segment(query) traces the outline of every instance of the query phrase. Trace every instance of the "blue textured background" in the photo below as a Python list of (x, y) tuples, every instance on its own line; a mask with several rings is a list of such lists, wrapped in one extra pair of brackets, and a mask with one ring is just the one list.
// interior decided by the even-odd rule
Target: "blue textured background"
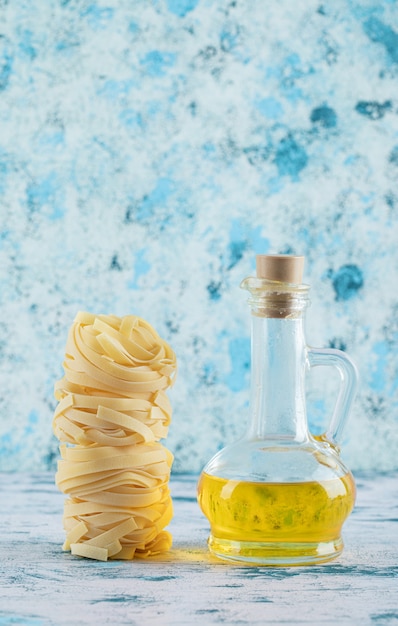
[[(313, 345), (344, 348), (360, 366), (361, 386), (346, 436), (344, 458), (352, 468), (389, 469), (398, 466), (397, 401), (397, 354), (398, 70), (398, 5), (396, 1), (332, 2), (177, 0), (101, 2), (3, 0), (0, 4), (0, 368), (0, 469), (42, 469), (54, 466), (58, 445), (51, 432), (54, 381), (60, 376), (67, 331), (77, 311), (143, 315), (173, 345), (179, 359), (179, 378), (172, 392), (174, 419), (167, 444), (176, 454), (175, 471), (198, 471), (219, 447), (239, 436), (247, 421), (250, 325), (246, 294), (238, 289), (241, 279), (253, 273), (255, 253), (294, 253), (307, 255), (305, 280), (312, 285), (312, 306), (308, 314), (308, 342)], [(321, 430), (336, 396), (337, 378), (310, 375), (308, 394), (311, 428)]]

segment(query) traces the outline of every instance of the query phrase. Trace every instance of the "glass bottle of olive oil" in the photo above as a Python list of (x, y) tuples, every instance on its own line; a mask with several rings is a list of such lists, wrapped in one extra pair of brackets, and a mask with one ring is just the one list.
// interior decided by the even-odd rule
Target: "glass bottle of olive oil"
[[(284, 255), (257, 255), (257, 277), (244, 279), (241, 286), (249, 291), (252, 316), (252, 379), (250, 421), (248, 432), (240, 441), (221, 450), (204, 468), (198, 483), (198, 499), (200, 507), (210, 523), (209, 549), (215, 555), (223, 559), (260, 565), (306, 565), (320, 563), (337, 557), (343, 549), (341, 534), (342, 525), (352, 511), (355, 500), (355, 484), (352, 475), (341, 460), (338, 445), (355, 395), (357, 374), (355, 366), (345, 353), (334, 349), (313, 349), (305, 344), (304, 315), (308, 302), (309, 286), (302, 284), (303, 257)], [(305, 377), (308, 367), (333, 365), (340, 371), (341, 385), (334, 412), (327, 430), (322, 436), (313, 436), (308, 429), (305, 400)]]

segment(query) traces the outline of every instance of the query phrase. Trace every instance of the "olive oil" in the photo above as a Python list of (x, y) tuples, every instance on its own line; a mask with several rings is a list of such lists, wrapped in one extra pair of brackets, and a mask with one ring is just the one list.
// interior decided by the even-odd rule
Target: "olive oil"
[[(223, 479), (202, 473), (198, 487), (198, 498), (201, 509), (210, 522), (211, 534), (209, 545), (211, 551), (221, 557), (248, 560), (266, 556), (272, 563), (273, 555), (279, 561), (284, 558), (292, 565), (299, 556), (302, 563), (302, 555), (307, 553), (313, 562), (327, 560), (340, 553), (342, 549), (341, 531), (342, 525), (353, 509), (355, 498), (355, 485), (350, 472), (340, 478), (321, 481), (278, 483), (265, 483)], [(325, 557), (328, 551), (333, 554)]]
[[(307, 345), (304, 326), (305, 310), (309, 303), (309, 286), (302, 282), (304, 257), (290, 255), (256, 255), (256, 276), (244, 279), (240, 286), (248, 291), (251, 311), (251, 398), (247, 432), (236, 442), (228, 444), (217, 452), (204, 467), (198, 485), (198, 501), (210, 524), (209, 548), (212, 554), (223, 559), (264, 566), (310, 565), (328, 561), (338, 556), (343, 548), (341, 533), (342, 525), (353, 509), (355, 498), (355, 481), (340, 457), (340, 443), (355, 394), (358, 376), (355, 365), (344, 352), (330, 348), (313, 348)], [(340, 387), (333, 413), (325, 418), (325, 429), (322, 435), (314, 437), (309, 428), (306, 407), (306, 378), (308, 369), (317, 366), (331, 366), (340, 372)]]

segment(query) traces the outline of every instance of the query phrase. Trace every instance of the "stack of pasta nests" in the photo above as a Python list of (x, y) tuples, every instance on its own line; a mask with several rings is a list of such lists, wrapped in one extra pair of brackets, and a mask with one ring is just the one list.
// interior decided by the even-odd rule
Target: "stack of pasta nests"
[(176, 357), (169, 345), (161, 339), (149, 323), (135, 316), (117, 317), (80, 312), (76, 317), (68, 335), (64, 365), (64, 377), (55, 384), (55, 397), (59, 401), (54, 415), (53, 428), (55, 434), (61, 442), (56, 483), (60, 490), (69, 495), (64, 507), (64, 525), (67, 535), (63, 548), (77, 555), (100, 560), (143, 557), (167, 551), (172, 543), (171, 534), (164, 530), (172, 518), (172, 505), (169, 487), (170, 472), (173, 459), (172, 455), (159, 441), (167, 436), (171, 415), (171, 407), (165, 391), (174, 381), (176, 370)]

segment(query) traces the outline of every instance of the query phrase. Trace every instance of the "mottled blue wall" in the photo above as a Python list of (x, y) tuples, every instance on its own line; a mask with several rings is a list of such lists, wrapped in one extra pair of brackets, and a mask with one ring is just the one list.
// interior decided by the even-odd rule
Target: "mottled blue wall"
[[(311, 345), (342, 347), (358, 362), (362, 383), (342, 450), (352, 469), (398, 467), (397, 365), (398, 103), (398, 3), (394, 1), (274, 2), (236, 0), (78, 1), (0, 1), (0, 368), (0, 468), (37, 469), (53, 467), (58, 445), (51, 433), (54, 381), (60, 376), (67, 331), (78, 309), (117, 314), (135, 313), (148, 319), (176, 350), (181, 370), (173, 392), (174, 420), (167, 444), (176, 454), (175, 471), (198, 471), (215, 450), (241, 433), (247, 421), (250, 325), (246, 294), (238, 288), (241, 279), (253, 273), (255, 253), (296, 253), (307, 255), (305, 278), (312, 286), (312, 306), (308, 314), (308, 340)], [(308, 398), (313, 429), (321, 429), (336, 394), (337, 378), (317, 375), (310, 378)]]

